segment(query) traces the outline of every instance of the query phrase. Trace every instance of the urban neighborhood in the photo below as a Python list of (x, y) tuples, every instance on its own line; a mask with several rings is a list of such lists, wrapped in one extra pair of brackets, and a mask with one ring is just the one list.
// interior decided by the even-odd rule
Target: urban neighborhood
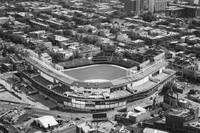
[(0, 0), (0, 133), (200, 133), (200, 15), (200, 0)]

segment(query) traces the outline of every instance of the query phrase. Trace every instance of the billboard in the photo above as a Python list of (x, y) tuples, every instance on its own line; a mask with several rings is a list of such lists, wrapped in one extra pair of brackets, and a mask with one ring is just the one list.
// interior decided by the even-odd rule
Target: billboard
[(92, 115), (94, 121), (100, 121), (107, 120), (107, 113), (97, 113)]

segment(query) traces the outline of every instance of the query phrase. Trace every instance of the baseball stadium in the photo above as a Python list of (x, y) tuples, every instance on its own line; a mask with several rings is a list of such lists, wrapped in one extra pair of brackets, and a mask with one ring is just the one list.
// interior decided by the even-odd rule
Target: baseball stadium
[(173, 70), (167, 68), (168, 62), (164, 58), (164, 52), (159, 52), (154, 55), (153, 60), (148, 59), (142, 62), (138, 62), (133, 60), (122, 58), (110, 56), (94, 57), (91, 59), (76, 59), (69, 62), (54, 64), (50, 61), (44, 60), (35, 55), (36, 54), (24, 58), (26, 62), (26, 69), (21, 72), (22, 76), (25, 81), (28, 81), (31, 86), (37, 86), (38, 91), (50, 98), (56, 102), (59, 108), (68, 109), (77, 111), (90, 112), (105, 111), (109, 110), (126, 108), (130, 103), (136, 100), (145, 98), (155, 93), (162, 85), (173, 77), (175, 73)]

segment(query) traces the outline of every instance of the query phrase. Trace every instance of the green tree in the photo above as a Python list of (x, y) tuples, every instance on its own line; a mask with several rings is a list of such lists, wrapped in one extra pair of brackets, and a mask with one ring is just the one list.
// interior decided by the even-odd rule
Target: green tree
[(7, 50), (5, 49), (3, 49), (2, 54), (3, 57), (6, 57), (7, 55)]
[(170, 81), (166, 83), (163, 87), (161, 93), (160, 91), (160, 95), (168, 95), (173, 96), (174, 93), (177, 93), (177, 86), (174, 82)]
[(150, 12), (148, 12), (141, 15), (141, 16), (143, 20), (147, 22), (151, 22), (156, 20), (156, 17)]

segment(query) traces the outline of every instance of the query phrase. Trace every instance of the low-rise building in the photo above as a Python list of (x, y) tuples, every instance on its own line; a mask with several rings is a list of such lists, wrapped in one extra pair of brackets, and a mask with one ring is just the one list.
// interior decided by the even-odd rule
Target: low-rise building
[(130, 130), (128, 129), (124, 126), (120, 126), (115, 123), (117, 122), (111, 121), (105, 121), (103, 122), (99, 122), (98, 124), (94, 122), (84, 122), (77, 125), (77, 133), (91, 133), (95, 132), (102, 133), (117, 133), (115, 132), (122, 133), (130, 133)]
[(129, 113), (127, 115), (126, 118), (132, 119), (134, 123), (137, 123), (150, 118), (150, 113), (145, 109), (139, 106), (138, 106), (134, 108), (134, 111), (127, 112)]
[(0, 17), (0, 25), (2, 25), (8, 22), (10, 19), (9, 17)]
[(43, 129), (47, 129), (55, 126), (59, 124), (58, 123), (54, 117), (52, 116), (44, 116), (37, 118), (34, 120), (37, 126), (38, 125), (40, 127), (45, 128)]
[(149, 128), (145, 128), (143, 131), (143, 133), (169, 133), (166, 131), (159, 130), (157, 129)]
[(51, 64), (52, 62), (52, 57), (47, 53), (42, 53), (40, 59), (41, 57), (41, 60), (48, 64)]
[(199, 109), (200, 108), (191, 108), (187, 109), (174, 109), (169, 112), (166, 116), (166, 126), (169, 128), (171, 128), (171, 130), (176, 131), (184, 131), (184, 132), (186, 131), (185, 126), (186, 125), (192, 122), (198, 121)]

